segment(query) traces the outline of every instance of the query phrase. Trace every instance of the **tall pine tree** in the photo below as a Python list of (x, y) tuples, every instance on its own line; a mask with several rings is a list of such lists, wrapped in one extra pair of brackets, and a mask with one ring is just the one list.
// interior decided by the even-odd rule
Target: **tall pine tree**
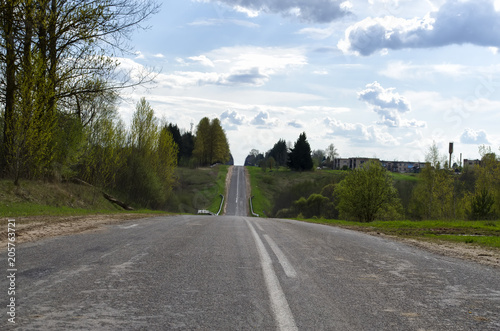
[(301, 171), (308, 171), (313, 169), (313, 163), (311, 155), (311, 149), (306, 136), (305, 132), (300, 135), (298, 139), (295, 143), (293, 148), (289, 156), (289, 166), (292, 170)]

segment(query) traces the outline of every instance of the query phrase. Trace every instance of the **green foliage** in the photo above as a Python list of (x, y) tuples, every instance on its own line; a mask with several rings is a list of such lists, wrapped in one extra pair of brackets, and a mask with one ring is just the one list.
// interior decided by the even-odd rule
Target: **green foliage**
[(467, 211), (468, 218), (472, 220), (484, 220), (492, 218), (493, 214), (493, 210), (494, 200), (493, 196), (489, 192), (489, 191), (483, 188), (480, 192), (476, 193), (471, 199), (470, 207)]
[(174, 183), (174, 172), (177, 165), (177, 159), (178, 147), (175, 143), (172, 135), (168, 129), (164, 127), (160, 129), (159, 123), (150, 104), (143, 98), (138, 103), (133, 117), (129, 140), (131, 144), (123, 150), (115, 149), (127, 156), (125, 168), (117, 185), (120, 191), (131, 204), (141, 206), (158, 209), (165, 207), (170, 192)]
[(292, 170), (301, 171), (305, 171), (312, 170), (313, 166), (313, 161), (311, 155), (311, 149), (304, 131), (299, 137), (289, 155), (289, 166)]
[(285, 140), (281, 139), (273, 146), (269, 153), (269, 157), (270, 157), (274, 158), (277, 167), (286, 166), (287, 166), (288, 156), (288, 149)]
[(50, 99), (55, 97), (52, 93), (51, 83), (45, 75), (47, 68), (39, 53), (31, 53), (25, 57), (22, 68), (18, 73), (18, 84), (14, 102), (13, 116), (10, 123), (6, 127), (6, 134), (8, 138), (5, 142), (6, 154), (6, 163), (17, 185), (20, 178), (36, 178), (47, 174), (54, 157), (53, 151), (55, 143), (54, 134), (57, 121), (57, 114), (54, 110), (49, 108)]
[(229, 146), (226, 135), (220, 123), (220, 120), (216, 118), (211, 120), (206, 117), (199, 121), (197, 128), (195, 141), (193, 155), (200, 166), (205, 166), (217, 163), (226, 163), (230, 158)]
[(303, 197), (293, 203), (293, 210), (298, 214), (302, 214), (306, 218), (310, 218), (316, 216), (320, 217), (324, 215), (324, 209), (328, 207), (329, 199), (320, 194), (312, 194), (306, 199)]
[(400, 202), (397, 196), (397, 192), (392, 183), (392, 178), (388, 172), (377, 162), (370, 161), (362, 167), (350, 172), (345, 179), (338, 184), (335, 190), (335, 194), (339, 201), (337, 205), (342, 218), (363, 222), (372, 222), (379, 217), (384, 216), (384, 211), (393, 210), (397, 212), (401, 210)]
[(419, 175), (420, 180), (414, 190), (410, 205), (410, 213), (414, 219), (452, 219), (456, 217), (456, 203), (457, 199), (454, 190), (454, 179), (449, 171), (442, 169), (436, 169), (428, 162)]

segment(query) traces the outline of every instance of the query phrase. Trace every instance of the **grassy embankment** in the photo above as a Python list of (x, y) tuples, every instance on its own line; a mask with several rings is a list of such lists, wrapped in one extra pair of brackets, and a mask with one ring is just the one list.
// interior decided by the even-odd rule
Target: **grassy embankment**
[(228, 166), (219, 166), (214, 168), (204, 169), (193, 169), (177, 168), (177, 183), (170, 197), (165, 210), (156, 211), (145, 209), (140, 209), (132, 211), (126, 211), (106, 200), (98, 190), (82, 185), (71, 183), (48, 183), (40, 181), (22, 181), (20, 186), (15, 186), (11, 180), (0, 180), (0, 217), (51, 216), (104, 214), (129, 213), (165, 214), (166, 212), (179, 213), (194, 213), (199, 209), (209, 209), (216, 212), (220, 204), (220, 198), (219, 193), (224, 193), (225, 187), (225, 177), (227, 173)]
[[(331, 225), (366, 232), (375, 232), (402, 237), (430, 241), (458, 242), (492, 248), (500, 249), (500, 220), (490, 221), (412, 221), (405, 220), (397, 221), (379, 221), (368, 223), (351, 222), (339, 220), (317, 219), (301, 219), (301, 221)], [(332, 181), (332, 176), (341, 176), (343, 172), (335, 171), (319, 171), (298, 173), (289, 171), (263, 172), (260, 168), (249, 167), (251, 178), (252, 193), (255, 197), (253, 202), (255, 211), (262, 216), (267, 215), (263, 211), (272, 210), (273, 201), (280, 192), (288, 190), (294, 183), (309, 181), (324, 181), (325, 186)], [(411, 187), (418, 179), (415, 175), (399, 174), (392, 174), (397, 185)], [(407, 195), (401, 199), (407, 199)]]
[(229, 166), (223, 165), (219, 165), (212, 168), (200, 168), (196, 169), (180, 168), (176, 169), (177, 182), (173, 190), (170, 198), (168, 202), (167, 210), (182, 213), (195, 213), (201, 209), (207, 209), (214, 213), (218, 212), (221, 201), (220, 194), (225, 194), (225, 181)]

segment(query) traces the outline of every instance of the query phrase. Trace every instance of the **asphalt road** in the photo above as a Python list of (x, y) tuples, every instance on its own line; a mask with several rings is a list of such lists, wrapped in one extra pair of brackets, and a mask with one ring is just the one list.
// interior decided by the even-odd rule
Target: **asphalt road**
[[(500, 270), (456, 259), (436, 255), (399, 243), (361, 233), (325, 226), (285, 220), (262, 219), (243, 216), (180, 216), (137, 220), (107, 227), (103, 231), (53, 238), (20, 245), (17, 250), (16, 295), (16, 330), (322, 330), (500, 330)], [(7, 324), (7, 298), (2, 294), (0, 302), (3, 311), (0, 329)], [(6, 277), (0, 279), (0, 293), (6, 293), (9, 283)], [(7, 263), (7, 254), (3, 251), (0, 262), (4, 267)], [(245, 190), (241, 176), (238, 192)], [(234, 209), (235, 214), (242, 212), (241, 206)], [(232, 205), (236, 200), (229, 197), (227, 202)]]
[(227, 198), (226, 215), (231, 216), (246, 216), (248, 213), (248, 203), (246, 195), (246, 182), (244, 170), (244, 167), (240, 166), (234, 166), (229, 189)]

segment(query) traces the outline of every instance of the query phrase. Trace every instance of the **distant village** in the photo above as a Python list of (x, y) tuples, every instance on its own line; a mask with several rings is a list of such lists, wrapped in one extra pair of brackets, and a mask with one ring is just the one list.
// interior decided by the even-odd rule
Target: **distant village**
[[(370, 158), (355, 157), (351, 158), (338, 158), (334, 160), (333, 169), (338, 170), (352, 170), (360, 168), (365, 163), (372, 160), (379, 161), (383, 167), (392, 172), (407, 173), (419, 173), (421, 169), (425, 167), (426, 162), (397, 161), (386, 161), (375, 158)], [(474, 160), (464, 159), (463, 165), (459, 165), (455, 163), (452, 168), (457, 169), (462, 166), (464, 167), (478, 165), (482, 162), (479, 160)]]

